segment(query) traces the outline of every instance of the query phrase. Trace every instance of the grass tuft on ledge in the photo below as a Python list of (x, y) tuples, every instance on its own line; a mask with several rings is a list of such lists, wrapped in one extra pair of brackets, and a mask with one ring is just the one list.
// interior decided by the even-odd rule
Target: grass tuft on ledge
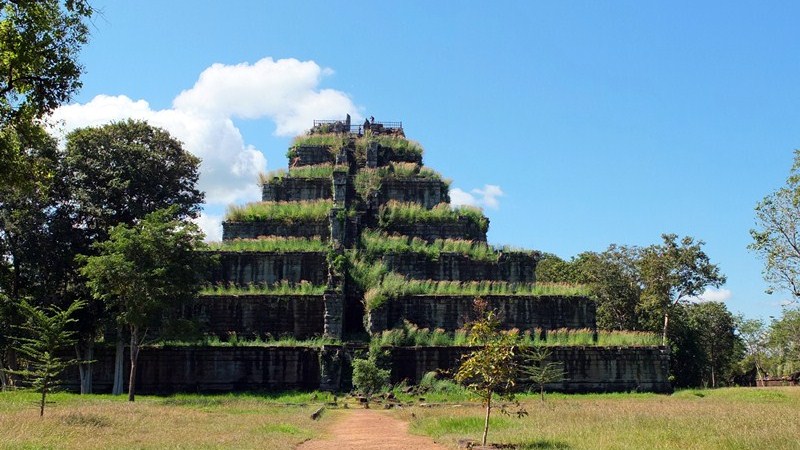
[[(516, 329), (505, 331), (518, 335), (518, 345), (523, 346), (598, 346), (605, 347), (656, 346), (660, 346), (660, 336), (656, 333), (629, 331), (597, 331), (597, 337), (595, 341), (595, 331), (591, 329), (565, 329), (548, 330), (545, 334), (541, 329), (529, 330), (521, 333)], [(469, 345), (469, 334), (463, 330), (448, 332), (442, 329), (435, 329), (421, 328), (406, 320), (400, 327), (384, 331), (379, 335), (373, 336), (373, 342), (381, 346), (464, 346)]]
[(469, 206), (453, 207), (446, 203), (441, 203), (431, 209), (427, 209), (420, 204), (394, 201), (390, 201), (381, 207), (378, 213), (379, 226), (383, 228), (390, 228), (396, 225), (406, 225), (420, 222), (425, 223), (442, 224), (465, 219), (473, 223), (484, 233), (488, 231), (489, 222), (479, 208)]
[(371, 230), (365, 230), (361, 235), (361, 245), (369, 259), (375, 259), (386, 253), (414, 253), (421, 254), (431, 260), (437, 260), (442, 253), (458, 253), (478, 261), (498, 262), (500, 253), (486, 243), (476, 241), (452, 239), (437, 239), (432, 243), (420, 238), (401, 235), (390, 235), (384, 232)]
[(232, 205), (228, 208), (225, 220), (231, 222), (253, 222), (269, 220), (287, 223), (304, 222), (318, 222), (327, 220), (328, 214), (333, 206), (333, 200), (316, 200), (314, 201), (282, 202), (254, 202), (242, 206)]
[(282, 237), (271, 236), (254, 239), (238, 239), (209, 243), (209, 250), (227, 252), (269, 252), (280, 253), (303, 252), (327, 252), (330, 248), (328, 241), (323, 241), (319, 235), (311, 238), (297, 237)]
[(273, 284), (258, 284), (238, 285), (222, 284), (205, 286), (200, 291), (200, 296), (255, 295), (268, 295), (272, 296), (289, 295), (321, 295), (325, 293), (326, 285), (315, 285), (307, 281), (302, 281), (298, 283), (291, 283), (286, 280), (282, 280), (281, 282)]

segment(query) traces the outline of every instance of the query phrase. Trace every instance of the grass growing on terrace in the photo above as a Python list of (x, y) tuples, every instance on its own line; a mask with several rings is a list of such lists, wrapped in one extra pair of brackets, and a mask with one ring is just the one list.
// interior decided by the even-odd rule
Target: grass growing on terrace
[(404, 225), (421, 222), (426, 223), (442, 224), (456, 221), (460, 219), (465, 219), (475, 224), (484, 234), (488, 229), (488, 221), (479, 208), (465, 206), (453, 208), (448, 204), (442, 203), (431, 209), (426, 209), (421, 204), (392, 201), (381, 207), (378, 213), (379, 225), (385, 228), (390, 228), (396, 225)]
[(350, 265), (350, 273), (357, 285), (361, 286), (365, 293), (364, 301), (367, 310), (372, 310), (394, 299), (414, 295), (470, 296), (474, 297), (481, 296), (501, 295), (508, 296), (531, 296), (535, 297), (550, 296), (587, 296), (590, 292), (588, 286), (557, 283), (511, 283), (500, 281), (454, 281), (410, 280), (399, 274), (388, 270), (383, 263), (372, 263), (363, 259), (352, 258)]
[(336, 154), (340, 148), (345, 144), (344, 136), (331, 133), (329, 134), (313, 134), (303, 135), (295, 137), (288, 151), (286, 156), (291, 159), (297, 156), (296, 147), (327, 147), (332, 155)]
[(283, 279), (281, 282), (273, 284), (251, 284), (243, 286), (241, 285), (227, 285), (221, 284), (210, 286), (206, 286), (201, 289), (200, 295), (205, 296), (248, 295), (272, 295), (276, 296), (285, 295), (323, 295), (326, 285), (315, 285), (305, 280), (298, 283), (291, 283)]
[(194, 341), (164, 341), (153, 346), (158, 347), (164, 347), (168, 346), (179, 347), (281, 347), (310, 347), (314, 348), (321, 347), (325, 345), (338, 345), (342, 342), (338, 340), (321, 337), (306, 339), (298, 339), (287, 336), (280, 336), (276, 338), (271, 336), (249, 338), (240, 336), (235, 333), (230, 333), (226, 339), (220, 339), (217, 335), (205, 336), (200, 340)]
[(356, 192), (363, 198), (367, 198), (373, 193), (379, 191), (384, 180), (393, 178), (396, 179), (411, 179), (411, 178), (442, 181), (449, 186), (449, 180), (443, 180), (439, 173), (426, 167), (421, 167), (419, 164), (411, 162), (393, 162), (388, 165), (375, 168), (364, 168), (360, 169), (354, 178), (354, 184)]
[(401, 136), (389, 135), (381, 135), (375, 136), (368, 132), (364, 136), (356, 140), (356, 157), (362, 165), (366, 158), (366, 150), (370, 142), (377, 142), (380, 147), (391, 149), (394, 156), (392, 159), (396, 161), (403, 161), (421, 163), (424, 151), (423, 147), (417, 142)]
[(332, 177), (333, 172), (337, 170), (345, 171), (348, 169), (329, 163), (324, 164), (310, 165), (303, 166), (291, 167), (288, 170), (284, 169), (280, 169), (266, 173), (259, 174), (259, 184), (261, 185), (278, 183), (287, 177), (303, 179), (328, 179)]
[(226, 221), (235, 222), (251, 222), (267, 220), (279, 221), (286, 223), (302, 222), (306, 221), (317, 222), (327, 220), (328, 214), (333, 205), (332, 200), (317, 200), (313, 201), (283, 202), (255, 202), (241, 206), (233, 205), (229, 207), (226, 216)]
[(446, 239), (436, 239), (432, 244), (421, 238), (398, 235), (390, 235), (381, 231), (365, 230), (361, 235), (361, 244), (368, 258), (375, 259), (386, 253), (416, 253), (425, 255), (428, 259), (437, 260), (442, 253), (458, 253), (469, 257), (474, 260), (494, 262), (498, 260), (500, 253), (484, 242), (479, 242), (468, 240)]
[(239, 239), (216, 242), (209, 243), (209, 249), (213, 251), (236, 252), (273, 252), (277, 253), (300, 252), (327, 252), (330, 248), (327, 241), (324, 241), (318, 236), (312, 238), (296, 237), (279, 237), (272, 236), (255, 239)]
[[(660, 346), (660, 336), (655, 333), (628, 331), (607, 331), (601, 330), (597, 332), (597, 341), (594, 337), (595, 331), (590, 329), (566, 329), (548, 330), (544, 340), (540, 329), (528, 330), (519, 334), (518, 346), (619, 346), (623, 347), (634, 346)], [(469, 344), (468, 333), (462, 330), (447, 332), (442, 329), (435, 329), (421, 328), (405, 320), (402, 326), (391, 330), (384, 330), (380, 335), (373, 337), (373, 341), (382, 346), (465, 346)]]

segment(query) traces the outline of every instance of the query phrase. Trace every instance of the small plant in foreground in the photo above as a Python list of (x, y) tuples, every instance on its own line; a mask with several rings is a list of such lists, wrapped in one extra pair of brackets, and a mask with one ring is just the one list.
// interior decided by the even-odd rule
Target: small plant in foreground
[[(473, 391), (481, 398), (486, 409), (484, 427), (481, 445), (486, 446), (494, 397), (506, 398), (510, 400), (514, 399), (514, 388), (519, 375), (519, 368), (517, 362), (517, 335), (513, 333), (503, 333), (499, 331), (499, 321), (494, 311), (488, 309), (485, 301), (475, 298), (475, 308), (479, 315), (478, 319), (468, 325), (469, 339), (470, 344), (480, 347), (465, 356), (455, 375), (455, 380)], [(526, 410), (520, 409), (517, 413), (520, 418), (527, 414)]]
[(533, 347), (522, 350), (522, 356), (525, 361), (520, 370), (524, 378), (538, 387), (542, 403), (545, 399), (544, 394), (544, 388), (546, 384), (561, 381), (565, 378), (566, 374), (562, 363), (550, 361), (551, 351), (544, 347)]
[(17, 349), (28, 361), (27, 368), (22, 370), (8, 370), (10, 374), (18, 375), (29, 382), (33, 388), (41, 394), (40, 403), (40, 416), (43, 416), (46, 402), (46, 395), (58, 386), (58, 377), (67, 367), (80, 363), (77, 359), (67, 360), (60, 356), (65, 349), (75, 344), (75, 332), (67, 329), (70, 324), (78, 321), (71, 316), (86, 304), (82, 301), (75, 301), (65, 311), (54, 305), (43, 309), (31, 305), (24, 300), (19, 303), (20, 308), (27, 319), (26, 323), (18, 327), (29, 336), (16, 338), (21, 344)]
[(369, 409), (369, 403), (373, 395), (382, 391), (388, 387), (390, 374), (389, 370), (380, 368), (378, 362), (377, 347), (372, 347), (367, 358), (357, 358), (353, 360), (353, 372), (352, 379), (354, 388), (365, 397), (366, 401), (365, 406)]

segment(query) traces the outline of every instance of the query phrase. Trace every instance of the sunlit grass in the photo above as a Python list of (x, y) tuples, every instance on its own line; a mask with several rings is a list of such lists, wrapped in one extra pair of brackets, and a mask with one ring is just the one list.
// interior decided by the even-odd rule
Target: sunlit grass
[[(517, 448), (540, 449), (793, 449), (799, 448), (800, 421), (794, 420), (800, 413), (800, 388), (729, 388), (716, 390), (679, 392), (672, 396), (649, 394), (603, 394), (581, 395), (548, 394), (547, 400), (543, 403), (530, 396), (523, 396), (523, 405), (530, 414), (520, 419), (498, 415), (492, 420), (489, 442), (515, 444)], [(410, 421), (412, 433), (427, 435), (454, 447), (459, 439), (480, 440), (484, 410), (478, 405), (457, 408), (417, 408), (396, 413), (401, 417)]]
[(326, 220), (333, 205), (332, 200), (317, 200), (313, 201), (281, 202), (254, 202), (242, 206), (234, 205), (229, 206), (225, 221), (233, 222), (251, 222), (269, 220), (286, 223), (303, 222), (317, 222)]
[(322, 295), (326, 289), (326, 285), (316, 285), (304, 280), (297, 283), (291, 283), (286, 280), (281, 280), (280, 282), (272, 284), (256, 284), (240, 285), (224, 284), (210, 285), (203, 287), (200, 291), (200, 295), (205, 296), (249, 295)]
[(422, 204), (391, 201), (380, 208), (378, 214), (379, 226), (383, 228), (390, 228), (396, 225), (406, 225), (416, 223), (430, 223), (439, 224), (453, 222), (461, 219), (465, 219), (475, 224), (478, 229), (485, 233), (488, 229), (489, 223), (479, 208), (464, 206), (453, 208), (448, 204), (442, 203), (430, 209), (425, 208)]
[(330, 248), (328, 242), (323, 240), (318, 236), (310, 238), (300, 237), (278, 237), (270, 236), (253, 239), (236, 239), (209, 243), (209, 249), (213, 251), (234, 252), (272, 252), (277, 253), (300, 252), (326, 252)]
[(135, 403), (125, 402), (127, 396), (59, 394), (53, 394), (44, 417), (40, 418), (35, 406), (36, 394), (31, 392), (0, 392), (0, 448), (17, 449), (25, 448), (36, 449), (113, 449), (132, 448), (155, 449), (167, 448), (182, 449), (210, 448), (271, 449), (291, 449), (300, 443), (322, 433), (339, 411), (326, 412), (318, 421), (310, 419), (311, 413), (325, 403), (332, 400), (332, 394), (317, 392), (289, 392), (277, 394), (245, 394), (211, 395), (183, 394), (167, 397), (138, 395)]

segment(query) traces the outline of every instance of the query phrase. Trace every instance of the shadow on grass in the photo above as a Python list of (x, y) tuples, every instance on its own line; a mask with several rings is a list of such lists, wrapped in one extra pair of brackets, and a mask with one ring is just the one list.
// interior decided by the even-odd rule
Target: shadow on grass
[(520, 445), (517, 448), (521, 450), (566, 450), (571, 448), (568, 444), (559, 441), (545, 440), (536, 440), (538, 441), (527, 442)]

